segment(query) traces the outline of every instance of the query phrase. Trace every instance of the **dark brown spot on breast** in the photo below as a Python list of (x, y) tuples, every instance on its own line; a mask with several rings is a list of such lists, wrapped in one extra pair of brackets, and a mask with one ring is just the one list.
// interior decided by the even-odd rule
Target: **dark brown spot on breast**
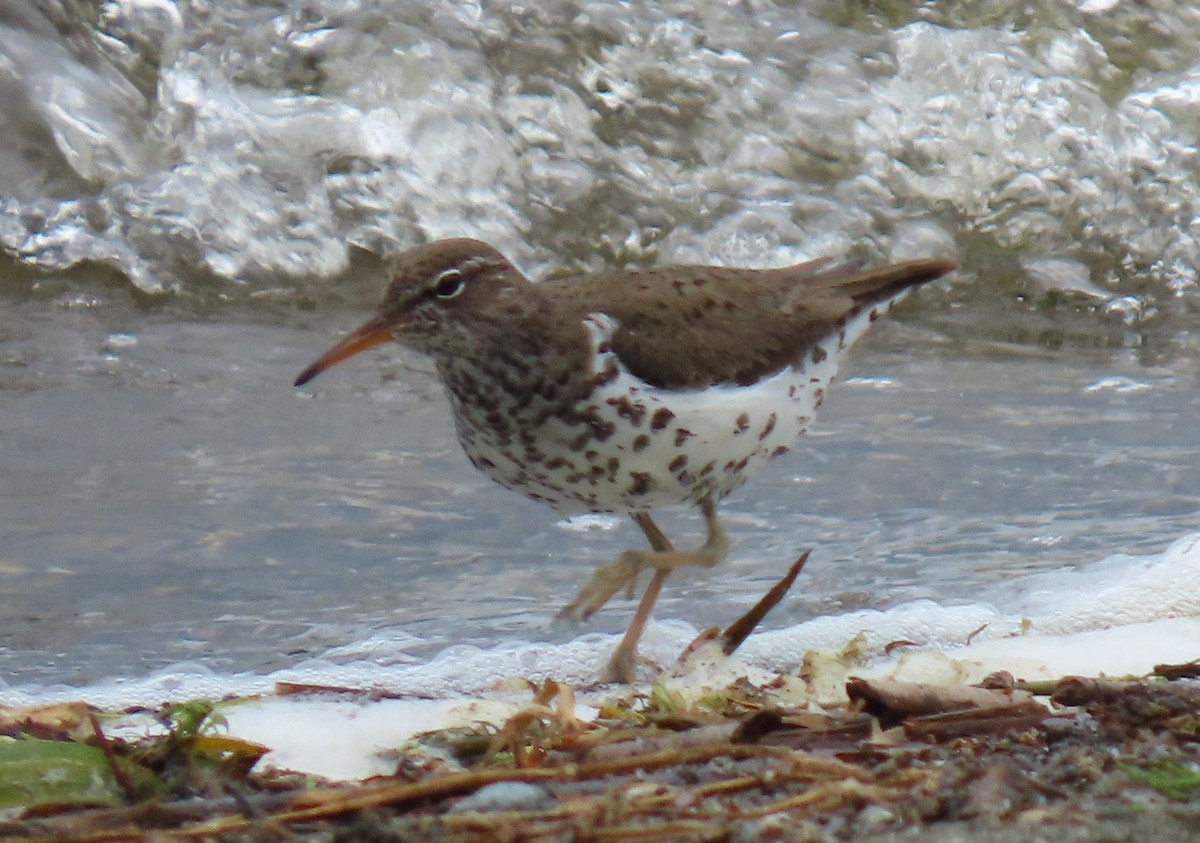
[(619, 377), (619, 369), (614, 359), (608, 358), (605, 363), (602, 371), (595, 376), (594, 383), (598, 386), (605, 385), (615, 380)]
[(620, 459), (613, 457), (607, 461), (607, 478), (609, 482), (615, 481), (617, 473), (620, 467)]
[(629, 419), (634, 427), (639, 427), (647, 411), (645, 405), (640, 402), (634, 402), (627, 396), (621, 396), (619, 397), (609, 398), (606, 403), (616, 408), (618, 416)]
[(683, 428), (677, 428), (675, 436), (675, 446), (678, 447), (682, 446), (685, 441), (695, 435), (691, 431)]
[(688, 459), (687, 454), (680, 454), (671, 461), (668, 467), (670, 471), (677, 472), (687, 465)]
[(654, 412), (651, 419), (651, 429), (657, 431), (666, 427), (675, 416), (675, 414), (665, 407), (661, 407)]
[(579, 417), (590, 429), (590, 434), (596, 441), (603, 442), (610, 438), (617, 428), (615, 422), (605, 419), (600, 415), (599, 408), (593, 404)]
[(759, 441), (762, 441), (775, 429), (777, 421), (777, 417), (776, 413), (771, 413), (763, 430), (758, 437)]
[(737, 418), (735, 423), (736, 425), (736, 434), (741, 434), (749, 427), (750, 419), (748, 412), (742, 412)]
[(653, 478), (650, 474), (643, 472), (630, 472), (630, 476), (633, 481), (628, 490), (627, 494), (635, 496), (645, 495), (653, 488), (654, 484)]
[(635, 452), (639, 452), (645, 449), (649, 445), (651, 440), (649, 435), (644, 434), (640, 434), (633, 440), (632, 447)]
[(811, 356), (813, 363), (820, 363), (826, 359), (828, 355), (824, 348), (819, 345), (814, 345)]
[(772, 457), (776, 457), (784, 454), (788, 452), (789, 448), (781, 445), (776, 447), (771, 454)]

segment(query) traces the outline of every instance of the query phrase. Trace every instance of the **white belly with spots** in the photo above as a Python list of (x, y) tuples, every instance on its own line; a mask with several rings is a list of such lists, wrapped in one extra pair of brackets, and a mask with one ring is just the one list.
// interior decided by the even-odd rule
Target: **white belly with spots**
[(486, 429), (459, 430), (460, 440), (473, 463), (499, 483), (550, 504), (565, 514), (587, 511), (622, 512), (644, 511), (671, 504), (698, 501), (710, 495), (715, 501), (733, 491), (772, 457), (784, 453), (808, 427), (845, 351), (870, 323), (872, 314), (864, 311), (794, 364), (750, 386), (719, 386), (693, 392), (659, 389), (629, 373), (608, 346), (616, 324), (601, 313), (584, 320), (592, 341), (592, 371), (600, 383), (578, 410), (592, 422), (570, 424), (554, 416), (533, 430), (535, 446), (518, 446), (490, 435)]

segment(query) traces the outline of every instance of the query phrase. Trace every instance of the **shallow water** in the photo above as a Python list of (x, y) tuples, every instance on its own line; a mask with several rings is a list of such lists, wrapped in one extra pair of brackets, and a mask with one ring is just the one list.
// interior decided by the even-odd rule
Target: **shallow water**
[[(723, 505), (735, 552), (717, 569), (672, 577), (657, 614), (703, 626), (733, 619), (808, 546), (816, 549), (795, 593), (768, 618), (771, 626), (928, 597), (941, 604), (1016, 606), (1012, 584), (1026, 574), (1087, 566), (1114, 553), (1157, 553), (1198, 523), (1196, 267), (1200, 262), (1195, 106), (1200, 100), (1200, 14), (1186, 4), (1021, 4), (979, 17), (965, 4), (890, 4), (888, 16), (823, 2), (704, 7), (669, 3), (442, 4), (210, 6), (129, 0), (92, 8), (12, 4), (2, 18), (0, 98), (15, 119), (0, 131), (0, 407), (0, 680), (25, 687), (141, 676), (180, 663), (220, 672), (265, 671), (380, 639), (378, 662), (424, 661), (448, 646), (554, 641), (623, 628), (633, 607), (620, 600), (581, 627), (551, 622), (588, 573), (640, 537), (625, 520), (595, 516), (566, 522), (475, 474), (459, 450), (428, 362), (393, 348), (361, 357), (297, 392), (293, 375), (371, 308), (382, 284), (379, 258), (421, 239), (464, 234), (491, 240), (531, 273), (680, 261), (766, 266), (829, 253), (882, 261), (924, 255), (956, 256), (963, 270), (915, 296), (857, 346), (809, 436)], [(701, 540), (698, 518), (682, 511), (665, 513), (662, 526), (682, 542)]]

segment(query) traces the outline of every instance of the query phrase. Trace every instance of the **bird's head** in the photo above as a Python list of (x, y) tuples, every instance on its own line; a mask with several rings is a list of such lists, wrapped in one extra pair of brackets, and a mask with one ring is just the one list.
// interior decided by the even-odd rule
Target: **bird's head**
[(375, 315), (318, 358), (297, 377), (295, 385), (300, 387), (331, 366), (390, 339), (435, 354), (462, 334), (464, 326), (496, 318), (497, 312), (521, 306), (521, 297), (505, 296), (509, 291), (529, 283), (502, 254), (483, 242), (466, 238), (439, 241), (407, 250), (389, 261), (391, 279), (384, 299)]

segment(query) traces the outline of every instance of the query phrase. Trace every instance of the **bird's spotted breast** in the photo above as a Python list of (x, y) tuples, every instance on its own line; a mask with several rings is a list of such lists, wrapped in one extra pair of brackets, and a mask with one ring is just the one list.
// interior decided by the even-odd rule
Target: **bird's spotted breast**
[[(809, 425), (845, 349), (870, 321), (870, 313), (862, 312), (837, 329), (791, 365), (751, 385), (720, 385), (698, 390), (672, 390), (654, 387), (628, 372), (612, 349), (611, 337), (618, 325), (604, 314), (593, 314), (583, 321), (590, 341), (592, 390), (565, 412), (536, 414), (536, 428), (527, 407), (500, 407), (514, 416), (504, 425), (473, 423), (477, 415), (467, 407), (456, 406), (460, 442), (475, 465), (499, 483), (549, 504), (565, 514), (584, 511), (631, 512), (728, 495), (769, 459), (786, 452)], [(515, 444), (510, 431), (522, 428), (525, 438), (538, 444), (537, 460)]]

